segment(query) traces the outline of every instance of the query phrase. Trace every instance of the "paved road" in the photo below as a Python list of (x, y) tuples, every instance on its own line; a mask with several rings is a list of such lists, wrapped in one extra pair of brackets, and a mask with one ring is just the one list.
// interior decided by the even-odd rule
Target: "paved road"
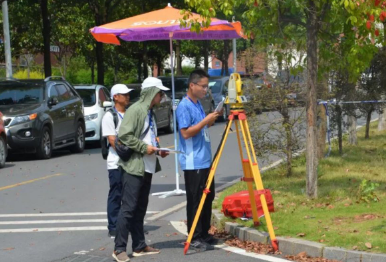
[[(34, 262), (55, 261), (111, 261), (113, 242), (107, 236), (105, 208), (108, 189), (108, 180), (105, 162), (101, 156), (99, 148), (88, 147), (82, 154), (71, 154), (65, 150), (56, 152), (51, 160), (36, 160), (32, 155), (14, 155), (0, 172), (0, 261), (30, 261)], [(186, 239), (184, 226), (185, 212), (183, 206), (186, 196), (179, 196), (163, 199), (151, 196), (146, 219), (147, 241), (162, 249), (161, 255), (140, 259), (134, 258), (133, 261), (195, 261), (209, 258), (213, 261), (251, 261), (251, 254), (242, 255), (243, 251), (220, 247), (213, 251), (183, 256), (183, 247), (182, 242)], [(226, 144), (216, 175), (216, 189), (222, 187), (231, 181), (239, 179), (242, 175), (235, 133), (231, 133)], [(160, 160), (163, 170), (153, 176), (152, 193), (175, 189), (174, 156)], [(213, 153), (217, 147), (224, 129), (224, 123), (218, 123), (210, 129)], [(173, 145), (173, 135), (161, 134), (161, 144), (165, 147)], [(255, 256), (255, 261), (285, 261), (279, 258)], [(269, 113), (272, 119), (280, 118), (277, 113)], [(166, 216), (158, 217), (164, 211), (168, 211)], [(183, 176), (180, 185), (184, 190)], [(260, 163), (262, 167), (269, 163)]]

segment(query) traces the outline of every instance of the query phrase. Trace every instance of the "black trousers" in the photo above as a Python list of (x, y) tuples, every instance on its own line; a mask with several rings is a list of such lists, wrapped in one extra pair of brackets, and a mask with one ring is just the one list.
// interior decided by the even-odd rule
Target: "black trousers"
[(148, 204), (152, 178), (152, 173), (145, 173), (144, 176), (137, 176), (129, 174), (122, 169), (122, 182), (123, 186), (122, 195), (122, 204), (119, 212), (117, 224), (117, 232), (115, 240), (115, 250), (126, 251), (129, 233), (131, 233), (132, 241), (132, 250), (134, 251), (141, 250), (147, 246), (145, 241), (144, 230), (144, 218), (146, 214)]
[[(184, 170), (185, 185), (186, 189), (187, 203), (186, 209), (187, 213), (187, 219), (188, 233), (190, 232), (193, 222), (193, 221), (198, 209), (198, 207), (202, 197), (203, 191), (205, 189), (209, 174), (209, 168), (205, 169), (193, 170)], [(215, 190), (214, 179), (210, 187), (210, 192), (207, 196), (199, 219), (193, 236), (192, 240), (196, 240), (200, 238), (205, 238), (208, 234), (211, 224), (212, 207), (212, 203), (214, 199), (215, 194)]]
[(109, 177), (109, 181), (110, 187), (108, 196), (107, 207), (108, 226), (108, 230), (111, 231), (116, 230), (117, 219), (121, 205), (122, 183), (122, 179), (121, 170), (119, 169), (110, 169), (109, 171), (108, 169)]

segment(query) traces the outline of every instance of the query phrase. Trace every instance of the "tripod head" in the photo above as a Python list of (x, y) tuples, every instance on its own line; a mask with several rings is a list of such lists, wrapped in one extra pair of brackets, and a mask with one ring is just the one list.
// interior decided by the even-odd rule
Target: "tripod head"
[(230, 104), (230, 107), (231, 111), (243, 111), (244, 109), (243, 103), (247, 102), (247, 100), (244, 95), (243, 97), (242, 84), (240, 74), (236, 73), (232, 73), (230, 76), (229, 80), (228, 89), (228, 95), (225, 100), (225, 104)]

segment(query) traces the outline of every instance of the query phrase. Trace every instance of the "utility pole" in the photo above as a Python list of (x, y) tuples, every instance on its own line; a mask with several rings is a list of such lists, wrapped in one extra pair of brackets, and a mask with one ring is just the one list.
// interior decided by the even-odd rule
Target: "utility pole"
[(5, 52), (6, 70), (6, 77), (8, 78), (12, 77), (12, 59), (11, 54), (10, 39), (9, 26), (8, 11), (8, 7), (7, 2), (8, 1), (4, 0), (2, 2), (3, 23), (4, 45)]
[[(237, 73), (237, 63), (236, 50), (237, 52), (236, 47), (236, 39), (234, 39), (232, 40), (233, 48), (233, 67), (234, 71), (232, 72)], [(232, 22), (235, 22), (235, 18), (234, 15), (232, 18)]]

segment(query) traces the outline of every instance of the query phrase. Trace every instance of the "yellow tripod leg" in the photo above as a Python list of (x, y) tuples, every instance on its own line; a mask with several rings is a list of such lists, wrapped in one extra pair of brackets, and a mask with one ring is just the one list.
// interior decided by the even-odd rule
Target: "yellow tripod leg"
[[(272, 222), (268, 208), (264, 192), (265, 192), (262, 181), (261, 176), (256, 158), (254, 149), (248, 125), (245, 114), (241, 119), (241, 130), (244, 138), (247, 154), (250, 161), (250, 166), (255, 183), (259, 193), (260, 193), (260, 198), (265, 217), (269, 233), (271, 240), (272, 246), (276, 252), (278, 249), (278, 242), (277, 242), (273, 227)], [(249, 149), (249, 145), (253, 154), (254, 160), (254, 164), (251, 160), (251, 153)]]
[(254, 221), (254, 225), (257, 226), (259, 225), (259, 221), (257, 211), (257, 209), (255, 197), (252, 182), (253, 184), (253, 179), (252, 172), (250, 168), (249, 160), (247, 159), (243, 159), (243, 153), (238, 124), (238, 122), (236, 119), (235, 123), (235, 127), (237, 135), (238, 144), (243, 170), (244, 178), (241, 179), (246, 182), (249, 193), (249, 197), (251, 206), (253, 221)]
[(244, 177), (242, 180), (247, 183), (248, 193), (249, 191), (249, 196), (251, 207), (252, 215), (254, 223), (254, 226), (258, 226), (260, 224), (259, 221), (257, 212), (257, 208), (255, 196), (253, 186), (253, 179), (252, 172), (250, 168), (250, 164), (248, 159), (244, 159), (242, 164), (243, 164)]
[(204, 188), (203, 194), (201, 199), (191, 228), (188, 237), (187, 241), (185, 243), (184, 252), (185, 256), (188, 250), (195, 230), (204, 204), (206, 199), (207, 194), (211, 192), (209, 190), (213, 180), (216, 169), (224, 147), (226, 141), (233, 121), (231, 120), (230, 120), (226, 129), (224, 138), (221, 145), (218, 153), (216, 157), (213, 162), (212, 167), (209, 174), (205, 189)]

